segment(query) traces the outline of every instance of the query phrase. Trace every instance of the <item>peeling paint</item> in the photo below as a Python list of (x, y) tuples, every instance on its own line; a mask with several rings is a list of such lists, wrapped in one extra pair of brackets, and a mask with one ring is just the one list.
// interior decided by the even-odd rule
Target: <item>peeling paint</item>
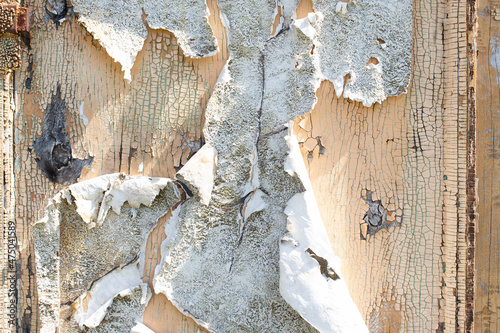
[[(206, 109), (205, 144), (178, 172), (177, 181), (134, 179), (122, 176), (100, 177), (88, 183), (75, 185), (53, 202), (55, 215), (40, 222), (36, 242), (40, 265), (54, 259), (54, 250), (45, 248), (41, 239), (60, 233), (62, 259), (69, 253), (81, 261), (73, 269), (61, 260), (57, 269), (62, 276), (61, 303), (78, 306), (80, 322), (98, 326), (111, 296), (124, 287), (120, 282), (124, 276), (135, 277), (128, 284), (135, 283), (141, 261), (141, 245), (157, 216), (145, 222), (142, 214), (149, 209), (170, 209), (174, 202), (179, 204), (165, 225), (166, 240), (161, 245), (162, 261), (155, 271), (154, 292), (163, 293), (182, 312), (210, 331), (298, 332), (335, 331), (367, 332), (367, 328), (348, 291), (340, 270), (340, 259), (334, 255), (321, 220), (295, 137), (290, 127), (290, 121), (309, 112), (317, 102), (315, 93), (331, 66), (337, 66), (342, 57), (332, 60), (325, 52), (342, 44), (342, 37), (326, 37), (333, 16), (362, 17), (357, 3), (349, 3), (347, 13), (335, 13), (335, 6), (317, 2), (325, 11), (310, 14), (306, 20), (294, 20), (298, 0), (281, 1), (279, 11), (275, 0), (218, 0), (228, 34), (230, 57), (209, 101)], [(161, 28), (163, 6), (156, 13), (148, 4), (116, 3), (74, 0), (80, 20), (115, 60), (121, 62), (128, 79), (137, 52), (141, 49), (147, 31), (141, 18), (143, 9), (152, 28)], [(81, 238), (99, 240), (103, 231), (107, 232), (104, 243), (108, 244), (108, 235), (122, 240), (129, 248), (118, 262), (110, 249), (99, 254), (103, 266), (81, 271), (82, 263), (97, 261)], [(369, 83), (373, 76), (363, 77), (349, 68), (350, 77), (345, 86), (359, 82), (360, 96), (350, 92), (348, 97), (362, 99), (368, 105), (387, 96), (378, 90), (381, 86)], [(359, 50), (350, 50), (362, 59), (362, 68), (380, 73), (388, 60), (374, 53), (368, 56)], [(113, 224), (118, 221), (124, 230), (124, 217), (140, 224), (131, 232), (138, 237), (123, 237)], [(393, 42), (386, 35), (373, 38), (377, 51), (390, 50)], [(176, 12), (186, 22), (192, 22), (185, 17), (196, 12), (196, 19), (206, 23), (206, 9), (192, 13)], [(164, 206), (153, 204), (166, 192), (176, 193), (175, 199)], [(269, 37), (277, 12), (283, 13), (276, 33)], [(324, 153), (321, 137), (317, 137), (312, 148)], [(61, 240), (79, 243), (74, 246), (84, 253), (82, 257)], [(52, 282), (50, 274), (41, 270), (40, 280)], [(123, 15), (118, 18), (108, 12), (112, 5)], [(183, 46), (186, 55), (194, 42), (196, 38)], [(181, 203), (178, 191), (184, 191), (188, 198)], [(71, 309), (63, 308), (65, 316), (74, 317)], [(203, 36), (213, 38), (210, 32), (204, 31)], [(341, 73), (342, 84), (347, 73)], [(45, 322), (52, 323), (50, 314)], [(184, 25), (180, 31), (189, 31)], [(333, 73), (328, 79), (335, 81)], [(68, 287), (75, 280), (80, 282)]]
[(141, 326), (146, 327), (142, 323), (143, 314), (151, 296), (151, 292), (146, 284), (142, 283), (135, 287), (124, 290), (119, 293), (111, 299), (106, 307), (106, 311), (101, 321), (96, 326), (83, 326), (82, 332), (102, 333), (115, 332), (133, 332), (133, 329)]
[[(338, 97), (343, 93), (346, 98), (361, 102), (367, 107), (377, 102), (381, 102), (388, 97), (406, 93), (410, 78), (411, 68), (412, 32), (412, 2), (408, 0), (393, 2), (382, 0), (353, 1), (347, 2), (324, 0), (313, 0), (314, 13), (310, 13), (306, 19), (296, 21), (297, 26), (313, 40), (318, 57), (318, 64), (321, 77), (332, 82)], [(377, 58), (379, 63), (375, 66), (365, 66), (370, 58)], [(346, 74), (350, 76), (344, 87), (344, 78)]]
[(56, 92), (52, 97), (51, 102), (46, 109), (43, 120), (41, 136), (36, 139), (34, 143), (34, 151), (36, 155), (35, 161), (37, 165), (47, 178), (53, 182), (65, 185), (69, 185), (76, 182), (80, 176), (83, 167), (90, 167), (93, 161), (93, 157), (89, 157), (84, 160), (73, 158), (72, 153), (71, 144), (66, 129), (67, 124), (66, 119), (67, 107), (65, 102), (61, 96), (61, 89), (58, 85)]
[[(304, 261), (311, 268), (313, 280), (306, 279), (304, 270), (297, 268), (301, 262), (294, 261), (292, 273), (280, 268), (280, 259), (283, 255), (279, 241), (288, 237), (290, 222), (284, 210), (288, 207), (313, 208), (315, 201), (304, 201), (304, 180), (295, 172), (303, 163), (301, 157), (290, 159), (289, 131), (289, 121), (310, 111), (316, 101), (315, 92), (320, 83), (311, 49), (313, 45), (312, 40), (292, 23), (297, 0), (281, 2), (283, 16), (281, 28), (270, 38), (269, 33), (275, 20), (276, 2), (270, 1), (220, 0), (219, 4), (228, 29), (230, 57), (207, 105), (205, 133), (206, 144), (217, 150), (217, 162), (209, 203), (205, 204), (198, 194), (183, 202), (168, 223), (167, 239), (162, 245), (162, 262), (157, 268), (154, 280), (155, 291), (163, 293), (182, 312), (207, 329), (219, 332), (243, 331), (266, 332), (314, 332), (318, 329), (337, 332), (341, 328), (353, 331), (366, 331), (366, 327), (348, 292), (343, 279), (326, 278), (321, 272), (321, 265), (305, 250), (310, 249), (320, 258), (327, 258), (328, 265), (340, 277), (339, 259), (333, 256), (325, 232), (316, 240), (313, 236), (297, 243)], [(190, 169), (207, 167), (195, 155), (188, 163)], [(332, 309), (331, 316), (318, 316), (318, 308)], [(299, 223), (294, 230), (297, 234), (311, 233)], [(297, 276), (300, 282), (282, 285), (282, 280)], [(299, 296), (307, 300), (307, 307), (312, 310), (305, 309), (296, 301)], [(310, 224), (325, 229), (320, 219), (308, 220)]]
[(196, 58), (209, 56), (218, 52), (217, 42), (212, 30), (208, 23), (209, 12), (205, 0), (190, 0), (183, 1), (173, 0), (151, 1), (110, 1), (88, 0), (72, 0), (75, 11), (78, 15), (78, 19), (106, 50), (111, 57), (123, 66), (125, 80), (132, 80), (130, 72), (138, 52), (142, 49), (147, 36), (147, 28), (141, 15), (146, 14), (147, 24), (153, 29), (167, 29), (175, 35), (183, 51), (185, 56)]
[(368, 332), (361, 315), (349, 295), (347, 287), (340, 274), (340, 259), (335, 256), (329, 242), (306, 171), (295, 136), (291, 133), (285, 138), (290, 150), (289, 156), (291, 171), (301, 179), (307, 191), (295, 195), (288, 201), (284, 212), (287, 216), (287, 233), (280, 241), (280, 291), (289, 304), (295, 309), (310, 323), (321, 332)]
[[(100, 325), (101, 319), (110, 314), (111, 300), (126, 289), (133, 288), (140, 284), (144, 271), (145, 249), (147, 238), (161, 216), (165, 215), (169, 209), (181, 201), (180, 189), (173, 181), (160, 178), (138, 177), (128, 177), (118, 174), (99, 177), (73, 185), (57, 194), (49, 203), (45, 217), (34, 225), (33, 232), (35, 247), (41, 328), (41, 332), (53, 332), (59, 325), (59, 318), (65, 318), (60, 329), (72, 331), (83, 325), (88, 327)], [(103, 212), (101, 224), (88, 223), (97, 218), (99, 212)], [(123, 319), (128, 322), (127, 312)]]
[(214, 176), (217, 163), (217, 153), (215, 149), (208, 144), (206, 144), (184, 165), (177, 174), (176, 178), (189, 188), (191, 193), (199, 197), (202, 202), (207, 205), (209, 204), (212, 191), (214, 184)]

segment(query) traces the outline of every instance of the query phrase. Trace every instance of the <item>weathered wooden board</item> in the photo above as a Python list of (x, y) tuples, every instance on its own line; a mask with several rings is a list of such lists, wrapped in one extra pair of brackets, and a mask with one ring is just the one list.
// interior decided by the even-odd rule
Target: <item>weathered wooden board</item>
[(3, 232), (0, 241), (0, 251), (1, 255), (0, 266), (1, 271), (0, 304), (2, 307), (0, 310), (0, 329), (15, 328), (17, 313), (17, 287), (16, 283), (17, 277), (16, 261), (17, 245), (17, 236), (15, 218), (13, 215), (15, 202), (13, 166), (12, 160), (13, 152), (13, 123), (15, 111), (15, 101), (13, 85), (14, 73), (1, 73), (0, 78), (2, 97), (0, 100), (0, 108), (2, 116), (1, 130), (2, 144), (1, 148), (2, 160), (0, 164), (1, 176), (4, 185), (4, 190), (1, 194), (1, 201), (2, 215), (1, 219)]
[(500, 186), (498, 177), (500, 172), (499, 163), (499, 143), (500, 120), (499, 116), (500, 104), (499, 73), (500, 55), (499, 51), (500, 31), (500, 19), (499, 15), (500, 1), (478, 1), (478, 28), (477, 43), (478, 47), (477, 68), (477, 165), (478, 187), (478, 228), (476, 248), (476, 261), (475, 326), (476, 332), (496, 332), (500, 330), (500, 206), (498, 201)]
[(429, 1), (414, 1), (413, 65), (411, 86), (408, 94), (386, 100), (369, 108), (342, 98), (337, 99), (330, 83), (325, 81), (317, 92), (318, 102), (311, 114), (296, 121), (295, 129), (302, 144), (302, 152), (334, 251), (343, 259), (342, 270), (350, 287), (351, 294), (373, 332), (409, 332), (452, 331), (463, 332), (470, 323), (466, 318), (466, 224), (467, 137), (468, 123), (467, 100), (467, 52), (466, 1), (433, 2)]
[[(174, 177), (176, 170), (200, 145), (204, 106), (227, 58), (225, 31), (222, 27), (216, 3), (210, 2), (210, 22), (216, 31), (221, 50), (216, 56), (203, 60), (188, 59), (183, 56), (172, 34), (166, 31), (150, 30), (143, 49), (139, 54), (132, 72), (132, 83), (127, 85), (120, 68), (75, 19), (64, 23), (57, 29), (53, 22), (44, 22), (44, 1), (31, 1), (26, 4), (32, 9), (31, 49), (25, 54), (23, 70), (18, 72), (17, 90), (20, 97), (16, 122), (16, 212), (20, 254), (19, 315), (23, 329), (37, 331), (37, 308), (31, 225), (42, 217), (48, 199), (64, 187), (49, 181), (36, 165), (33, 147), (35, 139), (41, 135), (43, 114), (60, 85), (62, 99), (66, 103), (67, 131), (74, 156), (84, 159), (90, 156), (94, 158), (91, 168), (84, 168), (80, 180), (88, 179), (103, 174), (118, 172), (166, 177)], [(163, 327), (170, 332), (194, 332), (198, 329), (192, 320), (181, 315), (164, 297), (156, 295), (146, 312), (145, 323), (155, 327)], [(160, 242), (153, 242), (159, 248)], [(157, 264), (152, 258), (151, 265)], [(155, 235), (159, 235), (160, 225)]]
[[(324, 82), (317, 93), (318, 102), (311, 114), (296, 122), (295, 131), (303, 143), (303, 153), (324, 221), (335, 253), (343, 259), (343, 272), (353, 297), (371, 330), (377, 332), (464, 331), (467, 325), (465, 304), (466, 300), (467, 152), (468, 108), (466, 0), (453, 0), (442, 2), (416, 0), (414, 4), (413, 75), (409, 93), (367, 108), (358, 103), (335, 97), (331, 83)], [(63, 187), (50, 182), (35, 164), (34, 141), (42, 134), (43, 116), (59, 86), (66, 107), (67, 129), (74, 157), (84, 159), (93, 156), (92, 167), (83, 169), (81, 180), (115, 172), (171, 177), (197, 147), (200, 138), (205, 104), (227, 58), (225, 30), (220, 23), (216, 1), (208, 1), (212, 26), (217, 35), (221, 52), (208, 59), (194, 60), (183, 57), (174, 37), (169, 32), (151, 30), (132, 70), (132, 83), (125, 83), (121, 69), (75, 19), (56, 28), (53, 22), (45, 22), (44, 0), (25, 1), (32, 10), (31, 48), (25, 50), (23, 68), (16, 73), (15, 157), (16, 217), (20, 253), (19, 314), (22, 329), (35, 332), (38, 328), (31, 225), (41, 217), (48, 199)], [(155, 295), (146, 311), (144, 323), (157, 332), (195, 332), (199, 329), (192, 320), (182, 315), (161, 295)], [(151, 235), (147, 257), (151, 271), (158, 261), (158, 248), (163, 236), (161, 223)], [(369, 228), (363, 219), (370, 205), (387, 218), (382, 228)], [(311, 2), (303, 1), (299, 7), (299, 18), (312, 10)]]

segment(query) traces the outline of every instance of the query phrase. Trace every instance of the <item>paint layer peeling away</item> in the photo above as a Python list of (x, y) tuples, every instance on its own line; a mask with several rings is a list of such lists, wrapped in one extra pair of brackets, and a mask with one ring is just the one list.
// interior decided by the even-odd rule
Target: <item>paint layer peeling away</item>
[(61, 89), (59, 85), (44, 114), (41, 136), (36, 139), (34, 143), (34, 151), (36, 155), (35, 161), (42, 172), (53, 182), (65, 185), (69, 185), (75, 183), (78, 179), (82, 171), (83, 167), (90, 167), (93, 161), (93, 157), (89, 157), (84, 160), (73, 158), (70, 140), (66, 132), (67, 121), (66, 120), (67, 106), (61, 96)]
[(114, 174), (100, 177), (73, 185), (62, 191), (51, 200), (47, 208), (45, 217), (34, 225), (33, 232), (35, 247), (40, 313), (42, 332), (54, 332), (56, 327), (69, 332), (88, 329), (93, 332), (107, 332), (109, 327), (121, 327), (120, 331), (130, 331), (131, 327), (141, 317), (150, 294), (148, 287), (141, 281), (144, 271), (145, 249), (147, 238), (161, 216), (181, 201), (181, 189), (173, 181), (159, 178), (137, 177), (129, 177), (119, 174)]
[(287, 216), (287, 234), (281, 239), (280, 248), (280, 287), (283, 297), (307, 320), (321, 332), (368, 332), (360, 313), (351, 298), (340, 273), (340, 259), (334, 255), (327, 236), (326, 230), (322, 221), (297, 141), (293, 134), (285, 138), (289, 147), (288, 164), (288, 172), (297, 175), (305, 186), (305, 192), (295, 194), (288, 202), (284, 212)]
[[(155, 270), (154, 293), (162, 293), (182, 312), (212, 332), (369, 332), (351, 297), (341, 272), (340, 260), (333, 252), (323, 225), (295, 136), (291, 128), (291, 121), (308, 113), (316, 103), (316, 91), (324, 78), (334, 82), (338, 94), (342, 92), (345, 75), (350, 74), (345, 90), (346, 96), (369, 105), (405, 91), (409, 79), (411, 47), (411, 3), (388, 4), (382, 1), (352, 2), (336, 11), (336, 2), (315, 1), (315, 11), (304, 20), (294, 20), (298, 0), (288, 0), (278, 3), (282, 17), (276, 33), (270, 36), (278, 4), (273, 0), (218, 0), (228, 33), (230, 57), (207, 104), (204, 131), (206, 143), (178, 172), (176, 181), (143, 177), (105, 176), (71, 186), (53, 199), (47, 210), (47, 216), (34, 227), (42, 324), (49, 329), (61, 322), (69, 330), (97, 328), (112, 321), (113, 304), (123, 302), (124, 290), (136, 290), (141, 283), (145, 241), (160, 216), (175, 208), (165, 226), (166, 240), (161, 244), (162, 260)], [(81, 20), (104, 46), (129, 71), (147, 32), (140, 18), (143, 8), (153, 29), (162, 27), (155, 19), (181, 24), (186, 34), (196, 25), (211, 42), (203, 43), (195, 37), (184, 45), (185, 50), (199, 48), (192, 56), (206, 55), (215, 50), (202, 45), (215, 45), (206, 17), (205, 2), (164, 2), (139, 5), (127, 2), (112, 3), (75, 0), (73, 4)], [(379, 226), (390, 215), (367, 197), (372, 214), (366, 220)], [(123, 16), (115, 19), (105, 11), (116, 7)], [(170, 19), (175, 6), (178, 19)], [(379, 23), (388, 25), (387, 31), (377, 27)], [(315, 145), (322, 149), (319, 137)]]
[[(84, 332), (100, 333), (117, 332), (147, 332), (148, 328), (141, 324), (145, 308), (151, 296), (151, 292), (145, 283), (138, 284), (138, 286), (124, 290), (115, 296), (110, 301), (105, 314), (98, 326), (92, 327), (85, 326), (82, 330)], [(142, 327), (146, 327), (145, 331)]]
[(142, 18), (143, 13), (147, 14), (146, 23), (153, 29), (166, 29), (174, 34), (185, 55), (194, 58), (205, 57), (215, 54), (218, 50), (217, 41), (208, 22), (209, 11), (204, 0), (119, 1), (83, 0), (73, 0), (72, 4), (78, 19), (106, 50), (113, 59), (121, 64), (125, 74), (125, 79), (131, 80), (130, 72), (137, 54), (142, 48), (147, 36), (147, 28)]
[(338, 97), (343, 93), (346, 98), (361, 102), (366, 106), (381, 102), (390, 96), (396, 96), (406, 92), (410, 80), (411, 66), (412, 34), (412, 1), (408, 0), (397, 1), (379, 0), (349, 1), (349, 3), (326, 0), (313, 0), (314, 13), (296, 23), (314, 42), (315, 47), (314, 51), (318, 56), (319, 68), (322, 78), (332, 82)]
[[(282, 24), (274, 36), (269, 37), (276, 12), (276, 1), (218, 0), (229, 36), (230, 58), (206, 107), (205, 143), (217, 153), (209, 153), (210, 158), (191, 158), (184, 167), (188, 170), (206, 169), (209, 173), (204, 181), (186, 181), (185, 184), (194, 195), (179, 206), (166, 225), (166, 239), (162, 245), (162, 262), (157, 268), (154, 280), (154, 291), (163, 293), (182, 312), (210, 331), (219, 332), (368, 332), (363, 320), (349, 294), (340, 272), (340, 260), (333, 254), (315, 203), (307, 178), (299, 169), (305, 170), (295, 138), (289, 127), (289, 121), (310, 111), (316, 101), (315, 92), (321, 80), (315, 65), (315, 56), (311, 54), (312, 40), (292, 23), (298, 1), (286, 1), (281, 4)], [(213, 184), (210, 170), (214, 167)]]

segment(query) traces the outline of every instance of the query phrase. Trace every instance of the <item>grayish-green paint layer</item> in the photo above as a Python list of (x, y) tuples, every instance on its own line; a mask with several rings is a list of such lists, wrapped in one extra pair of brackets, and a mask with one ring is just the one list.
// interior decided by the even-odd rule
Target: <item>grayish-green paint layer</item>
[[(114, 174), (100, 177), (72, 185), (58, 194), (50, 201), (44, 218), (36, 223), (33, 228), (37, 273), (37, 285), (39, 294), (40, 318), (42, 325), (41, 332), (53, 332), (59, 325), (59, 318), (63, 317), (64, 331), (77, 331), (79, 326), (74, 310), (79, 310), (83, 300), (90, 301), (88, 310), (94, 311), (116, 294), (139, 283), (143, 273), (146, 240), (160, 217), (181, 200), (179, 189), (171, 180), (158, 178), (140, 177), (127, 177), (120, 174)], [(105, 286), (100, 285), (103, 280)]]
[[(310, 23), (314, 29), (313, 37), (320, 60), (320, 69), (323, 77), (333, 83), (338, 97), (344, 92), (344, 97), (361, 102), (366, 106), (383, 101), (388, 97), (406, 93), (410, 78), (411, 68), (412, 28), (412, 8), (413, 2), (409, 0), (390, 1), (386, 0), (369, 0), (351, 1), (344, 11), (338, 10), (336, 1), (326, 0), (313, 0), (313, 5), (316, 15), (311, 15)], [(347, 74), (351, 75), (344, 86), (344, 78)], [(369, 64), (370, 58), (374, 62)]]
[[(284, 300), (282, 292), (294, 294), (293, 288), (283, 291), (280, 287), (280, 242), (288, 234), (289, 220), (284, 211), (292, 197), (305, 191), (304, 184), (297, 174), (289, 170), (288, 122), (310, 111), (316, 100), (315, 92), (321, 82), (314, 62), (316, 57), (311, 55), (312, 41), (292, 23), (291, 17), (284, 18), (281, 30), (274, 36), (269, 36), (275, 9), (274, 1), (220, 0), (219, 5), (227, 20), (231, 57), (208, 103), (206, 114), (205, 138), (208, 145), (217, 151), (217, 160), (213, 184), (203, 186), (212, 190), (208, 206), (197, 194), (181, 205), (166, 226), (167, 239), (162, 246), (162, 266), (155, 276), (154, 284), (155, 292), (162, 292), (184, 313), (192, 317), (201, 325), (215, 332), (314, 332), (318, 330), (309, 322), (310, 313), (296, 311), (293, 304)], [(346, 322), (340, 313), (333, 319), (344, 324), (327, 326), (333, 332), (340, 332), (337, 328), (366, 328), (351, 299), (342, 296), (332, 302), (342, 302), (346, 313), (354, 309), (353, 322)], [(320, 279), (324, 279), (316, 262), (307, 255), (306, 259)], [(289, 2), (291, 7), (286, 2), (283, 12), (293, 15), (297, 3)], [(200, 193), (195, 184), (201, 183), (189, 180), (183, 175), (193, 193)], [(191, 159), (184, 168), (195, 169), (204, 165)], [(342, 285), (346, 290), (343, 280), (331, 281)]]

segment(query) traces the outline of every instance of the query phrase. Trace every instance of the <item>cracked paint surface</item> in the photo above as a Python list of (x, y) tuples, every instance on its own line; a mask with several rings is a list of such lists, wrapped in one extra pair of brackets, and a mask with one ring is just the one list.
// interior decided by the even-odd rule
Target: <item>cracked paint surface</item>
[(213, 55), (218, 50), (217, 43), (208, 21), (208, 9), (204, 0), (175, 1), (170, 0), (154, 1), (110, 1), (88, 0), (73, 0), (74, 11), (78, 14), (78, 19), (99, 42), (104, 46), (111, 57), (121, 64), (125, 74), (125, 79), (131, 80), (130, 72), (138, 52), (142, 49), (148, 33), (146, 25), (142, 19), (143, 11), (147, 16), (147, 25), (153, 29), (164, 29), (173, 33), (186, 56), (195, 58)]
[[(287, 122), (309, 111), (316, 101), (315, 92), (321, 79), (317, 67), (317, 55), (312, 54), (313, 41), (293, 24), (292, 17), (297, 2), (285, 1), (281, 9), (285, 16), (275, 36), (268, 38), (276, 7), (274, 2), (253, 2), (249, 4), (220, 1), (219, 5), (226, 17), (230, 34), (231, 59), (227, 66), (227, 72), (216, 88), (207, 110), (206, 140), (217, 153), (217, 163), (212, 163), (216, 169), (213, 181), (208, 179), (202, 187), (199, 182), (188, 182), (194, 197), (181, 206), (177, 223), (183, 235), (190, 235), (192, 243), (173, 237), (166, 243), (169, 253), (155, 284), (181, 308), (202, 324), (223, 330), (241, 326), (271, 330), (276, 323), (281, 327), (303, 331), (314, 330), (307, 321), (317, 328), (326, 324), (324, 320), (319, 324), (315, 322), (314, 314), (301, 312), (291, 300), (291, 308), (275, 290), (279, 275), (276, 259), (279, 241), (289, 231), (288, 218), (283, 212), (288, 201), (295, 195), (305, 190), (303, 182), (289, 165), (287, 135), (292, 137)], [(237, 309), (224, 309), (222, 299), (230, 299), (231, 284), (237, 286), (238, 279), (249, 274), (243, 263), (256, 257), (263, 259), (255, 264), (271, 269), (265, 278), (266, 283), (260, 287), (254, 279), (252, 287), (244, 286), (242, 292), (251, 295), (252, 304), (242, 302)], [(191, 305), (187, 298), (192, 289), (181, 285), (182, 279), (189, 279), (195, 267), (200, 267), (206, 282), (220, 281), (215, 291), (197, 291), (199, 297), (212, 299), (222, 309), (215, 311), (206, 304)], [(253, 305), (264, 303), (270, 298), (282, 315), (277, 318), (266, 309), (243, 318), (240, 314)], [(343, 302), (356, 312), (354, 325), (364, 325), (347, 293)], [(220, 266), (219, 259), (223, 259), (222, 272), (231, 273), (221, 278), (220, 271), (210, 272), (209, 268)], [(224, 318), (229, 310), (238, 320), (228, 322)], [(261, 235), (261, 230), (266, 230), (262, 241), (251, 243)], [(230, 243), (221, 247), (222, 234)], [(318, 261), (306, 256), (309, 262), (318, 266)], [(343, 279), (330, 279), (341, 284), (345, 290)], [(198, 224), (200, 219), (210, 223), (206, 226)], [(251, 319), (262, 316), (267, 320), (257, 321)], [(186, 262), (181, 262), (186, 253), (190, 253)], [(221, 249), (229, 250), (229, 254), (221, 253)], [(325, 279), (318, 267), (318, 276)], [(183, 269), (172, 272), (171, 267)], [(276, 225), (268, 225), (272, 220)], [(285, 88), (278, 87), (284, 83)]]
[[(175, 173), (201, 145), (202, 117), (207, 99), (227, 58), (227, 50), (223, 47), (227, 38), (218, 17), (218, 9), (215, 3), (209, 2), (211, 26), (217, 29), (217, 37), (222, 51), (209, 59), (192, 59), (185, 57), (174, 35), (165, 30), (151, 30), (136, 60), (133, 73), (138, 79), (129, 84), (124, 83), (122, 67), (112, 59), (101, 45), (75, 19), (71, 24), (67, 18), (58, 28), (51, 22), (46, 22), (45, 1), (36, 0), (28, 2), (32, 15), (31, 44), (32, 48), (23, 64), (31, 66), (19, 72), (21, 85), (16, 86), (22, 90), (20, 102), (22, 111), (15, 112), (16, 162), (16, 188), (22, 189), (29, 182), (34, 182), (27, 189), (16, 191), (19, 251), (21, 260), (19, 287), (19, 316), (21, 329), (35, 331), (39, 330), (35, 259), (32, 243), (32, 225), (43, 217), (47, 200), (61, 190), (64, 186), (48, 181), (34, 161), (33, 143), (43, 130), (43, 116), (58, 85), (61, 84), (61, 97), (66, 104), (67, 126), (65, 130), (70, 141), (73, 156), (81, 160), (93, 155), (94, 161), (91, 168), (83, 168), (79, 181), (93, 178), (103, 174), (122, 172), (160, 177), (173, 177)], [(197, 325), (170, 306), (170, 318), (180, 318), (172, 324), (174, 330), (183, 330)], [(92, 133), (99, 133), (99, 140), (94, 140)]]
[[(389, 99), (368, 109), (347, 99), (337, 98), (332, 84), (318, 91), (318, 101), (311, 138), (300, 144), (311, 149), (304, 154), (313, 185), (335, 253), (343, 259), (342, 273), (366, 321), (384, 331), (387, 317), (401, 317), (401, 331), (417, 331), (454, 330), (463, 313), (463, 288), (459, 273), (465, 260), (459, 250), (465, 248), (462, 213), (465, 203), (463, 170), (464, 106), (467, 102), (464, 81), (466, 43), (464, 39), (466, 2), (457, 0), (442, 2), (418, 0), (414, 2), (414, 77), (409, 94)], [(68, 105), (68, 132), (75, 152), (81, 159), (95, 152), (94, 170), (83, 173), (81, 180), (117, 171), (137, 172), (155, 176), (172, 177), (190, 154), (184, 150), (184, 129), (189, 128), (193, 146), (199, 143), (196, 129), (201, 127), (194, 107), (197, 96), (207, 96), (214, 82), (196, 67), (209, 63), (213, 68), (226, 61), (224, 51), (205, 62), (190, 62), (182, 57), (174, 38), (167, 31), (153, 30), (137, 58), (132, 73), (134, 80), (130, 86), (124, 84), (122, 70), (79, 24), (70, 24), (66, 21), (56, 30), (53, 24), (34, 24), (31, 36), (33, 51), (23, 62), (32, 61), (31, 76), (18, 70), (16, 82), (30, 81), (29, 88), (20, 87), (21, 112), (15, 114), (15, 164), (16, 212), (20, 249), (19, 314), (22, 330), (38, 331), (37, 297), (33, 268), (34, 256), (30, 248), (30, 225), (39, 219), (46, 201), (62, 188), (45, 180), (27, 151), (40, 133), (43, 114), (58, 83), (62, 82), (62, 93)], [(382, 231), (368, 241), (359, 241), (359, 225), (369, 206), (359, 197), (364, 188), (374, 192), (373, 201), (381, 200), (384, 207), (395, 206), (396, 219), (404, 209), (405, 221), (401, 227)], [(197, 328), (191, 320), (163, 305), (167, 302), (163, 296), (150, 313), (158, 322), (158, 331), (168, 329), (178, 332), (194, 332)], [(477, 314), (487, 326), (492, 323), (488, 306), (496, 301), (489, 296)], [(33, 21), (39, 23), (44, 1), (27, 1), (34, 10)], [(391, 304), (379, 300), (382, 289), (391, 290), (392, 283), (395, 289)], [(496, 290), (495, 279), (497, 272), (490, 271), (491, 280), (483, 279), (490, 291)], [(83, 112), (89, 122), (85, 128), (77, 110), (85, 100)], [(244, 209), (248, 219), (253, 209)], [(496, 88), (496, 74), (490, 84)], [(168, 311), (168, 323), (162, 315)], [(488, 52), (485, 63), (491, 60)], [(388, 316), (387, 312), (400, 314)]]
[[(389, 98), (368, 108), (343, 97), (338, 98), (336, 89), (331, 82), (323, 81), (317, 93), (318, 101), (312, 112), (297, 119), (294, 127), (318, 203), (335, 254), (343, 259), (342, 272), (354, 300), (373, 332), (385, 332), (388, 327), (407, 332), (465, 330), (466, 297), (465, 274), (467, 243), (467, 184), (466, 154), (468, 126), (467, 78), (468, 70), (466, 34), (467, 24), (465, 20), (468, 3), (457, 0), (445, 4), (428, 1), (413, 1), (413, 57), (412, 80), (407, 94)], [(386, 209), (387, 226), (367, 238), (370, 203), (374, 209), (372, 217), (379, 216), (381, 220), (372, 219), (373, 225), (381, 224)], [(372, 194), (371, 200), (366, 196), (369, 190)], [(491, 81), (496, 87), (496, 76)], [(352, 4), (347, 4), (348, 14)], [(390, 294), (391, 298), (380, 296)]]

